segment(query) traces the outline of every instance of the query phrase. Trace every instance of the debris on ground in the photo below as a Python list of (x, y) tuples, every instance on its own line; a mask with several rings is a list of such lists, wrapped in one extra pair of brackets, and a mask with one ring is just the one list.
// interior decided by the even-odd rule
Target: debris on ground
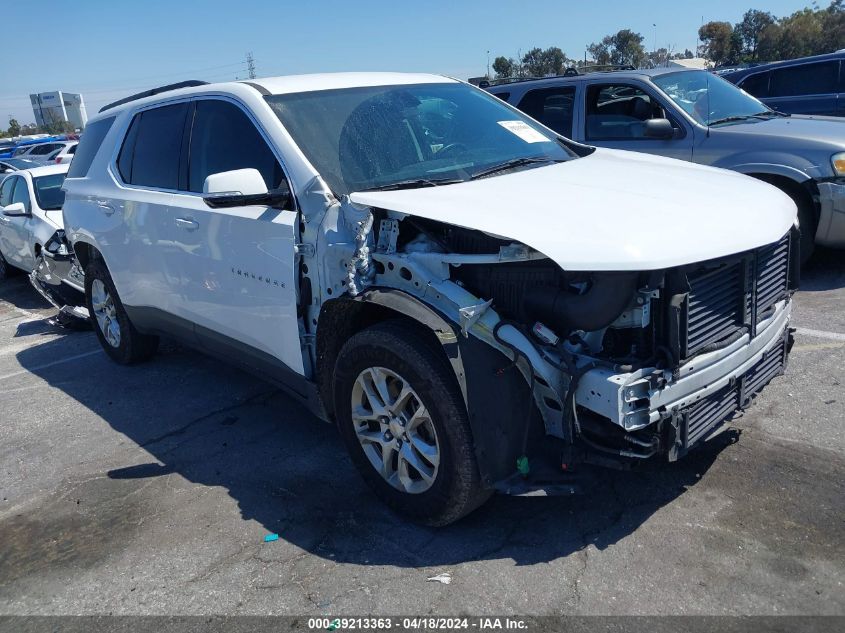
[(270, 533), (272, 534), (267, 534), (264, 538), (264, 542), (271, 542), (275, 541), (279, 539), (279, 535), (275, 533)]
[(448, 571), (434, 576), (426, 578), (428, 582), (438, 582), (447, 585), (451, 583), (452, 579), (451, 575)]

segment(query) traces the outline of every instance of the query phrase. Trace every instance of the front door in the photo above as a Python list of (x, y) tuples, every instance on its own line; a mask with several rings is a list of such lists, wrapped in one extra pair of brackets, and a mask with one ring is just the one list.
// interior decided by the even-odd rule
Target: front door
[[(5, 259), (17, 267), (28, 271), (35, 267), (31, 241), (31, 229), (32, 219), (31, 215), (21, 216), (2, 216), (2, 228), (3, 240), (2, 249)], [(13, 176), (8, 179), (13, 181), (8, 204), (19, 203), (23, 204), (28, 213), (32, 213), (32, 199), (26, 179), (21, 176)], [(4, 185), (10, 184), (4, 181)]]
[[(581, 139), (588, 144), (604, 147), (649, 153), (684, 160), (692, 160), (693, 130), (672, 115), (672, 110), (654, 92), (632, 82), (619, 81), (604, 83), (587, 83), (582, 93), (585, 100)], [(645, 120), (668, 117), (675, 131), (674, 137), (666, 139), (656, 139), (645, 136)]]
[(237, 169), (254, 168), (262, 174), (268, 189), (276, 189), (285, 178), (280, 163), (251, 116), (237, 104), (224, 99), (201, 99), (196, 101), (190, 144), (186, 192), (174, 194), (170, 214), (176, 230), (182, 295), (179, 315), (195, 323), (199, 337), (213, 342), (216, 338), (243, 347), (246, 354), (272, 357), (301, 375), (304, 371), (299, 336), (295, 265), (295, 240), (298, 215), (294, 208), (279, 210), (261, 206), (214, 209), (208, 207), (202, 197), (203, 184), (208, 175)]

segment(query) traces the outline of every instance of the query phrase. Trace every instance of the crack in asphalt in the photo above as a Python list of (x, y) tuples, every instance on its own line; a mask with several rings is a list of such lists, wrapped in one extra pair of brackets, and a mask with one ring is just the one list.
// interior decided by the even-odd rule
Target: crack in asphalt
[(190, 427), (214, 417), (215, 416), (235, 410), (243, 406), (247, 406), (265, 397), (265, 404), (273, 395), (277, 394), (281, 390), (275, 389), (269, 392), (265, 391), (253, 395), (240, 402), (234, 403), (204, 414), (193, 419), (181, 426), (177, 428), (145, 441), (138, 445), (142, 448), (146, 448), (163, 440), (172, 437), (178, 436), (184, 434)]

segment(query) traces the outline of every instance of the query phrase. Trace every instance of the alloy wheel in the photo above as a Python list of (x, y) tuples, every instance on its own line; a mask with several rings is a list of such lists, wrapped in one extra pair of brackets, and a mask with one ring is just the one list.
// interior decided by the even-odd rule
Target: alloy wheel
[(441, 454), (440, 446), (433, 422), (427, 409), (418, 395), (406, 380), (391, 370), (381, 367), (370, 367), (360, 373), (353, 386), (351, 416), (357, 438), (370, 463), (391, 486), (403, 492), (417, 494), (427, 491), (433, 484), (437, 476)]
[(98, 279), (93, 279), (91, 287), (91, 294), (93, 313), (102, 334), (109, 345), (115, 348), (120, 347), (121, 337), (120, 326), (117, 317), (114, 301), (102, 280)]

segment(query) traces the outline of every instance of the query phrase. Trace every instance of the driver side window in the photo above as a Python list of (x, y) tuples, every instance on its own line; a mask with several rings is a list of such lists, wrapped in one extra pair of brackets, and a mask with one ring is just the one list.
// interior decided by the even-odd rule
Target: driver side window
[(27, 184), (24, 178), (18, 176), (13, 179), (17, 181), (12, 196), (11, 203), (22, 202), (27, 212), (31, 211), (31, 205), (30, 196)]
[(635, 86), (624, 84), (596, 84), (588, 87), (586, 99), (586, 130), (585, 139), (590, 140), (617, 140), (646, 139), (644, 122), (648, 120), (666, 118), (666, 113), (660, 103), (643, 90)]

